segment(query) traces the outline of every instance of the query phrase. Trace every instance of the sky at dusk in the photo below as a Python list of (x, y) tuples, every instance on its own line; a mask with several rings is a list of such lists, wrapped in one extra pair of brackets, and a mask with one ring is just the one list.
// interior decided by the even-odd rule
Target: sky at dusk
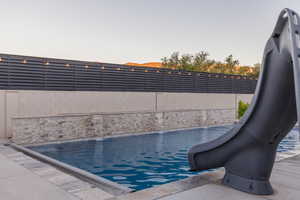
[(231, 53), (244, 65), (251, 65), (261, 61), (264, 46), (273, 29), (281, 9), (288, 7), (300, 13), (300, 0), (184, 0), (45, 0), (1, 0), (0, 25), (1, 34), (0, 41), (0, 53), (4, 53), (70, 59), (115, 63), (160, 61), (161, 57), (168, 56), (175, 51), (184, 53), (195, 53), (203, 50), (209, 52), (214, 59), (222, 60)]

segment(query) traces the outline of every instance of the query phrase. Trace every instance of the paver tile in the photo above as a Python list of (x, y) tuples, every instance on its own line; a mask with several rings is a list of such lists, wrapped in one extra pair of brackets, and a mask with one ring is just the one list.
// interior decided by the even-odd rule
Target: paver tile
[(113, 197), (112, 195), (97, 188), (92, 188), (88, 190), (75, 193), (76, 197), (77, 196), (83, 200), (105, 200)]
[(238, 191), (222, 185), (214, 184), (210, 184), (199, 187), (183, 192), (173, 195), (162, 198), (159, 200), (257, 200), (262, 199), (261, 197), (254, 195), (252, 195)]
[[(274, 170), (271, 176), (270, 180), (272, 185), (278, 185), (276, 186), (280, 189), (281, 186), (283, 186), (291, 189), (300, 190), (300, 176), (298, 175), (297, 174), (282, 170)], [(300, 200), (300, 197), (299, 198)]]
[(274, 190), (274, 194), (273, 195), (265, 196), (261, 196), (264, 197), (265, 199), (272, 200), (299, 200), (300, 198), (300, 190), (292, 189), (293, 188), (288, 188), (278, 184), (274, 183), (273, 182), (272, 186)]
[(31, 172), (24, 168), (9, 160), (3, 156), (0, 156), (0, 179), (11, 177), (14, 177), (26, 174), (31, 174), (29, 173)]
[(28, 175), (6, 178), (8, 179), (0, 179), (0, 189), (1, 199), (6, 200), (77, 200), (79, 199), (55, 186), (50, 183), (43, 180), (39, 177), (32, 174), (26, 174)]

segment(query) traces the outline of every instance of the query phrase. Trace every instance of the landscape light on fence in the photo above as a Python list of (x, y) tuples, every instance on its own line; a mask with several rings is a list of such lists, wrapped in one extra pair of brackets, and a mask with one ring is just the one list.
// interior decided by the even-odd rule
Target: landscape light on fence
[[(103, 78), (103, 80), (99, 80), (103, 86), (98, 87), (97, 90), (101, 91), (107, 88), (116, 88), (122, 90), (125, 88), (123, 81), (117, 85), (108, 81), (106, 83), (106, 78), (110, 79), (112, 77), (112, 73), (119, 75), (122, 80), (127, 81), (127, 73), (132, 74), (129, 76), (138, 77), (142, 74), (139, 73), (144, 73), (144, 80), (137, 80), (137, 85), (138, 83), (152, 79), (154, 74), (156, 79), (157, 77), (162, 84), (167, 85), (162, 90), (168, 91), (168, 89), (169, 81), (178, 80), (189, 81), (186, 89), (190, 91), (205, 92), (211, 88), (203, 88), (197, 85), (199, 80), (207, 81), (211, 81), (214, 83), (216, 75), (221, 79), (225, 78), (230, 79), (231, 77), (233, 81), (239, 81), (233, 79), (244, 79), (244, 76), (240, 76), (240, 78), (236, 75), (224, 74), (212, 74), (200, 72), (193, 72), (180, 69), (173, 70), (170, 68), (166, 69), (139, 67), (120, 65), (114, 65), (99, 63), (92, 63), (81, 61), (70, 61), (54, 60), (46, 58), (42, 58), (34, 59), (36, 58), (22, 56), (18, 57), (9, 57), (0, 55), (0, 65), (7, 63), (11, 63), (11, 68), (15, 67), (17, 70), (19, 66), (17, 64), (25, 66), (30, 70), (33, 71), (37, 70), (35, 64), (31, 65), (31, 63), (37, 63), (41, 66), (45, 66), (41, 70), (51, 69), (54, 66), (54, 70), (58, 66), (63, 69), (67, 73), (78, 68), (78, 70), (72, 79), (68, 80), (68, 74), (61, 73), (57, 74), (56, 70), (47, 71), (47, 78), (45, 81), (59, 83), (59, 80), (55, 79), (57, 75), (63, 78), (66, 77), (66, 86), (63, 85), (59, 86), (63, 89), (70, 90), (69, 84), (73, 84), (73, 81), (80, 78), (80, 73), (90, 76), (90, 74), (86, 74), (91, 70), (95, 69), (95, 73), (99, 72)], [(256, 83), (254, 84), (255, 77), (246, 77), (247, 81), (243, 81), (250, 86), (249, 87), (241, 88), (237, 85), (230, 85), (227, 87), (238, 87), (234, 90), (242, 91), (242, 93), (251, 93)], [(17, 88), (17, 89), (22, 86), (19, 86), (20, 80), (13, 78), (19, 76), (18, 73), (13, 74), (13, 73), (6, 72), (6, 77), (11, 77), (10, 86), (4, 85), (4, 87)], [(34, 89), (39, 89), (45, 85), (44, 83), (37, 83), (40, 85), (33, 84), (24, 84), (23, 88), (36, 90)], [(27, 83), (29, 78), (32, 76), (40, 76), (33, 74), (24, 75), (24, 79), (20, 81)], [(216, 87), (223, 87), (223, 81), (218, 82)], [(77, 90), (81, 90), (78, 85), (72, 86)], [(233, 90), (225, 88), (226, 92), (232, 93)], [(156, 85), (153, 85), (154, 89), (152, 90), (157, 90)], [(98, 83), (96, 79), (95, 85), (100, 83)], [(84, 85), (85, 80), (82, 80)], [(95, 76), (92, 73), (91, 76)], [(229, 82), (224, 84), (230, 84)], [(173, 80), (168, 80), (170, 78)]]

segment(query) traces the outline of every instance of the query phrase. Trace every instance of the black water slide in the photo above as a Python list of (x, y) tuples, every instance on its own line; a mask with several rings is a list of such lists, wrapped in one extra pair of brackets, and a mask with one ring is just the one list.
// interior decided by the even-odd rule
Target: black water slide
[(211, 142), (197, 145), (191, 148), (188, 154), (189, 163), (192, 171), (204, 170), (214, 168), (225, 167), (226, 172), (222, 183), (239, 190), (250, 193), (263, 195), (272, 194), (273, 190), (269, 181), (273, 166), (276, 154), (276, 150), (279, 143), (288, 133), (294, 126), (300, 116), (300, 22), (299, 17), (293, 10), (285, 9), (281, 12), (274, 31), (265, 48), (261, 73), (258, 82), (257, 87), (250, 106), (242, 119), (227, 133), (221, 137)]

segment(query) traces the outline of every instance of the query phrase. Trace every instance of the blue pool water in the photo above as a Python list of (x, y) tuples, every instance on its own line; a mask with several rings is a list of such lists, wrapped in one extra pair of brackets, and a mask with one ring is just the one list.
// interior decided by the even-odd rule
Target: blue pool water
[[(29, 148), (33, 150), (68, 164), (118, 183), (122, 184), (135, 190), (139, 190), (158, 185), (189, 177), (195, 174), (195, 172), (190, 172), (187, 160), (187, 152), (193, 145), (210, 141), (222, 135), (232, 127), (229, 126), (223, 126), (219, 127), (203, 128), (189, 130), (168, 132), (163, 134), (157, 133), (135, 136), (130, 136), (106, 139), (98, 141), (97, 140), (74, 142), (59, 144), (53, 144), (31, 147)], [(298, 131), (294, 128), (285, 139), (280, 144), (278, 151), (285, 151), (292, 150), (300, 144)]]

